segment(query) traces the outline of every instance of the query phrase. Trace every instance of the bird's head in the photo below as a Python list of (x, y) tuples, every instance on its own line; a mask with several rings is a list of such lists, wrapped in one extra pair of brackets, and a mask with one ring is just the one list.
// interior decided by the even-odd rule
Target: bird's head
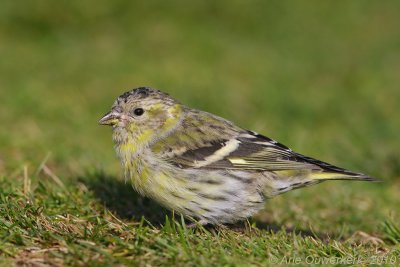
[(157, 138), (161, 138), (166, 135), (179, 124), (184, 114), (182, 105), (166, 94), (158, 90), (146, 87), (141, 87), (129, 91), (119, 96), (112, 106), (111, 111), (106, 114), (100, 119), (99, 124), (112, 126), (114, 131), (126, 133), (137, 142), (149, 142)]

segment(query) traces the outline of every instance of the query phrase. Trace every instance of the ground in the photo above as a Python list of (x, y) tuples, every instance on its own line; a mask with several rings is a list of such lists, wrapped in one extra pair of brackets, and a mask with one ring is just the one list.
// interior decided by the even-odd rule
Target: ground
[[(373, 264), (400, 265), (400, 178), (399, 137), (400, 32), (398, 28), (400, 6), (397, 1), (328, 1), (324, 2), (238, 1), (199, 2), (169, 1), (64, 1), (57, 4), (45, 0), (36, 2), (3, 1), (0, 5), (0, 123), (0, 265), (55, 266), (148, 266), (171, 265), (200, 266), (241, 265)], [(110, 128), (97, 125), (98, 119), (108, 111), (115, 98), (127, 89), (144, 85), (162, 89), (188, 105), (226, 117), (241, 126), (269, 136), (299, 152), (355, 171), (359, 171), (381, 179), (380, 183), (334, 181), (290, 192), (269, 200), (261, 213), (245, 222), (224, 227), (187, 227), (188, 221), (137, 195), (129, 184), (125, 182), (113, 149)]]

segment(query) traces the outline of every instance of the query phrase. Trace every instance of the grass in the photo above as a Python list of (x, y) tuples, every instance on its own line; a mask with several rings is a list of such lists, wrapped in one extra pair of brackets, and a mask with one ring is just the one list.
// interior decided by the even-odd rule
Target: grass
[[(114, 177), (109, 177), (99, 173), (84, 176), (69, 184), (59, 185), (41, 172), (36, 179), (28, 177), (11, 181), (7, 179), (2, 179), (1, 206), (1, 240), (2, 260), (7, 263), (41, 265), (49, 264), (74, 266), (79, 265), (89, 266), (122, 264), (127, 265), (146, 264), (155, 266), (180, 264), (185, 265), (245, 265), (249, 264), (262, 265), (278, 262), (283, 263), (300, 259), (304, 265), (307, 261), (320, 261), (327, 260), (336, 261), (353, 259), (365, 264), (375, 260), (393, 260), (400, 256), (399, 244), (400, 240), (399, 230), (392, 221), (387, 221), (383, 224), (373, 225), (353, 217), (362, 216), (338, 211), (327, 218), (324, 223), (303, 222), (309, 219), (296, 215), (298, 207), (291, 205), (287, 216), (300, 219), (290, 219), (283, 217), (276, 221), (274, 217), (277, 212), (271, 211), (273, 222), (286, 221), (278, 226), (268, 223), (251, 222), (225, 228), (187, 228), (184, 220), (167, 212), (149, 200), (135, 195), (130, 188)], [(309, 213), (315, 213), (324, 214), (326, 207)], [(331, 219), (340, 213), (341, 219)], [(310, 195), (306, 193), (304, 199), (311, 199)], [(296, 202), (295, 198), (289, 198), (288, 202)], [(279, 205), (281, 210), (288, 208), (283, 205)], [(362, 230), (375, 231), (369, 234)], [(309, 225), (302, 230), (302, 224)], [(348, 208), (356, 212), (358, 208)], [(289, 221), (298, 225), (292, 226)]]
[[(63, 266), (160, 265), (214, 266), (296, 264), (400, 264), (400, 195), (400, 160), (398, 156), (400, 120), (399, 62), (400, 33), (398, 29), (399, 5), (397, 1), (332, 1), (303, 3), (274, 1), (220, 1), (216, 2), (152, 1), (61, 1), (56, 5), (49, 0), (27, 1), (22, 7), (17, 1), (3, 1), (0, 5), (0, 100), (0, 149), (0, 265)], [(215, 113), (278, 140), (299, 152), (382, 179), (383, 183), (331, 182), (290, 192), (268, 201), (265, 209), (247, 222), (223, 228), (189, 228), (181, 217), (136, 194), (129, 184), (125, 184), (112, 146), (110, 129), (98, 126), (97, 121), (109, 108), (116, 97), (125, 90), (142, 85), (149, 85), (166, 91), (188, 105)]]

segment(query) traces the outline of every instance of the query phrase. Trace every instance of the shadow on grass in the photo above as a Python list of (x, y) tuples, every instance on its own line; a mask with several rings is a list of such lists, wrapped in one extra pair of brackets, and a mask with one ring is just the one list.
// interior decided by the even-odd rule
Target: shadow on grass
[[(143, 217), (149, 222), (156, 227), (165, 223), (166, 214), (170, 219), (174, 215), (169, 211), (150, 199), (141, 196), (135, 192), (129, 182), (126, 183), (115, 177), (107, 175), (100, 172), (89, 174), (79, 179), (82, 182), (87, 186), (104, 205), (108, 209), (122, 219), (139, 220)], [(287, 233), (293, 233), (304, 237), (308, 236), (322, 240), (326, 240), (335, 235), (331, 235), (324, 233), (316, 233), (310, 230), (287, 228), (273, 223), (258, 221), (256, 220), (255, 222), (258, 229), (260, 229), (275, 233), (283, 231)], [(225, 225), (230, 229), (237, 231), (246, 231), (248, 224), (247, 222), (239, 222), (234, 224)], [(215, 227), (207, 224), (206, 229), (218, 230), (219, 227)], [(191, 223), (188, 219), (186, 223)]]
[(170, 217), (173, 214), (150, 199), (141, 196), (134, 190), (129, 182), (125, 182), (115, 177), (99, 172), (93, 174), (89, 174), (78, 179), (87, 186), (102, 203), (105, 207), (122, 219), (139, 220), (143, 217), (149, 222), (155, 226), (165, 223), (166, 214)]
[(293, 234), (299, 235), (303, 237), (312, 237), (319, 240), (326, 241), (334, 237), (335, 235), (333, 234), (317, 232), (314, 232), (310, 230), (306, 229), (289, 228), (280, 226), (280, 225), (275, 224), (266, 222), (257, 221), (256, 224), (257, 228), (272, 232), (277, 233), (281, 231), (285, 231), (288, 234), (295, 233)]

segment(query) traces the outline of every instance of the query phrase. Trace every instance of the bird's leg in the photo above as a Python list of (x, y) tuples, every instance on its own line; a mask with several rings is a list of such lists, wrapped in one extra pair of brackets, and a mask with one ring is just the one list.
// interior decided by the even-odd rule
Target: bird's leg
[(201, 219), (198, 221), (194, 222), (187, 225), (188, 228), (194, 228), (200, 225), (203, 226), (207, 225), (209, 222), (207, 220)]

